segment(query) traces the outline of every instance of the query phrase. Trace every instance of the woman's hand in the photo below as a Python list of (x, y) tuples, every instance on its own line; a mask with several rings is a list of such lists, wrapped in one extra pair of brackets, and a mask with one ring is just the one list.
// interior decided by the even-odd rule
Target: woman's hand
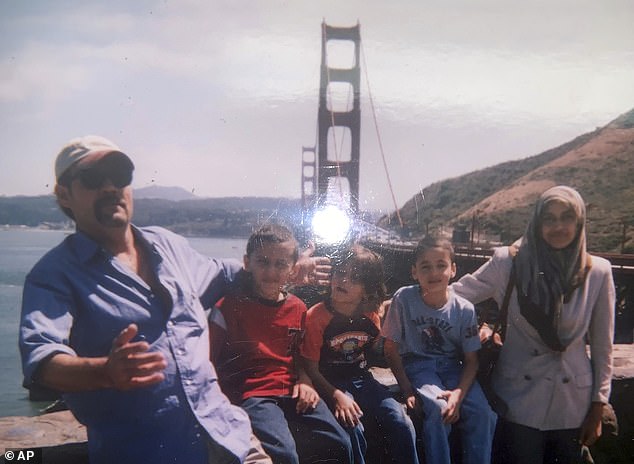
[(602, 425), (603, 403), (597, 402), (593, 402), (589, 411), (581, 427), (579, 440), (580, 440), (581, 445), (589, 446), (593, 445), (602, 434)]
[(485, 323), (483, 323), (480, 327), (479, 332), (479, 336), (481, 344), (485, 342), (493, 335), (493, 331), (489, 325)]

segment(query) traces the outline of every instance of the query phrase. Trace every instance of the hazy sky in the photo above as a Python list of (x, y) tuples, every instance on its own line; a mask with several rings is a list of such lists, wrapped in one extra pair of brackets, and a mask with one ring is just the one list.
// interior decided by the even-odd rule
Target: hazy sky
[[(505, 161), (533, 155), (601, 126), (634, 107), (634, 1), (563, 0), (512, 2), (505, 0), (385, 0), (307, 1), (293, 0), (170, 0), (100, 1), (78, 0), (0, 0), (0, 195), (44, 194), (53, 191), (53, 158), (64, 142), (78, 135), (99, 134), (116, 141), (136, 162), (135, 188), (150, 185), (181, 186), (201, 196), (300, 196), (301, 147), (315, 144), (322, 18), (335, 27), (360, 23), (367, 70), (388, 167), (399, 207), (421, 188), (433, 182)], [(367, 87), (362, 77), (361, 208), (391, 208), (392, 203), (372, 121)]]

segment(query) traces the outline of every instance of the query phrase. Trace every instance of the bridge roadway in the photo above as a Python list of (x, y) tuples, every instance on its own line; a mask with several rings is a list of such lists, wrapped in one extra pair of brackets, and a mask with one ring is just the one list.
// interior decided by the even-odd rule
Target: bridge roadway
[[(354, 234), (362, 244), (378, 253), (384, 257), (387, 268), (393, 281), (387, 284), (405, 284), (411, 282), (409, 261), (412, 252), (416, 245), (416, 240), (403, 240), (392, 232), (364, 221), (356, 221)], [(454, 244), (459, 277), (466, 273), (473, 272), (490, 258), (495, 246), (476, 246), (465, 244)], [(591, 253), (605, 258), (611, 262), (614, 277), (617, 284), (624, 283), (630, 288), (634, 288), (634, 254), (601, 253), (593, 252)]]
[[(365, 246), (387, 257), (399, 259), (400, 261), (407, 262), (409, 256), (417, 244), (414, 240), (405, 241), (398, 239), (385, 231), (374, 231), (373, 234), (361, 234), (360, 242)], [(466, 265), (466, 268), (462, 273), (472, 272), (489, 259), (492, 254), (495, 247), (493, 246), (472, 247), (467, 245), (455, 244), (454, 249), (456, 254), (458, 267), (462, 264)], [(611, 262), (614, 276), (619, 276), (623, 275), (634, 276), (634, 254), (603, 253), (595, 252), (590, 253), (604, 258)]]

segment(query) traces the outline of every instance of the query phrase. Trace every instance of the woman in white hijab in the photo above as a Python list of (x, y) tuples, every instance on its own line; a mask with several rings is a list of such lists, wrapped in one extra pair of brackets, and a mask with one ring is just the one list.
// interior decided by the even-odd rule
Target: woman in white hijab
[(509, 304), (504, 343), (493, 377), (493, 389), (505, 403), (506, 409), (499, 421), (496, 442), (496, 457), (502, 461), (515, 464), (578, 463), (582, 445), (592, 445), (600, 435), (602, 408), (608, 402), (612, 373), (612, 344), (614, 325), (615, 292), (610, 263), (602, 258), (589, 255), (586, 250), (585, 205), (579, 193), (570, 187), (556, 186), (541, 194), (524, 235), (516, 246), (496, 249), (492, 259), (474, 273), (466, 275), (452, 286), (455, 292), (475, 303), (492, 298), (501, 306), (513, 266), (515, 279)]

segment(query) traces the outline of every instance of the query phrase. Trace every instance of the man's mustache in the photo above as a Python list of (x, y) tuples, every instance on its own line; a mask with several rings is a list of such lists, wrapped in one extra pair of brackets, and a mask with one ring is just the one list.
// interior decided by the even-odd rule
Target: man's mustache
[(120, 205), (124, 204), (123, 203), (123, 195), (111, 194), (99, 199), (95, 203), (95, 208), (100, 209), (104, 207)]

